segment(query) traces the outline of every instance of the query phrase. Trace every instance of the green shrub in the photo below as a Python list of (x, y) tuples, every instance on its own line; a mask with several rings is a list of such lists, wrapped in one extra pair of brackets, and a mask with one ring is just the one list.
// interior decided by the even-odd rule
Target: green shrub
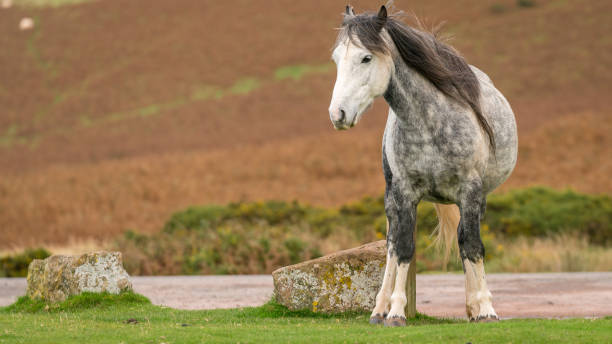
[(530, 7), (534, 7), (536, 4), (535, 0), (517, 0), (517, 6), (520, 7), (528, 8)]
[(39, 248), (37, 249), (28, 249), (21, 253), (13, 256), (5, 256), (0, 258), (0, 277), (23, 277), (27, 276), (28, 268), (29, 264), (35, 259), (44, 259), (51, 255), (46, 249)]
[(606, 195), (594, 195), (580, 194), (570, 190), (560, 191), (542, 187), (534, 187), (525, 189), (514, 190), (504, 194), (494, 194), (489, 197), (484, 222), (490, 227), (493, 232), (512, 237), (523, 236), (536, 236), (541, 237), (552, 233), (575, 232), (586, 235), (592, 243), (602, 245), (612, 244), (612, 199)]
[[(129, 231), (117, 241), (117, 248), (123, 252), (126, 269), (133, 274), (194, 274), (269, 273), (279, 267), (313, 258), (338, 250), (385, 238), (386, 226), (383, 197), (370, 197), (333, 209), (318, 208), (296, 202), (246, 202), (232, 203), (227, 206), (209, 206), (191, 207), (172, 216), (159, 234), (145, 235)], [(487, 259), (494, 259), (503, 253), (504, 240), (525, 236), (540, 237), (560, 233), (577, 233), (598, 245), (609, 245), (612, 241), (612, 202), (609, 196), (587, 195), (569, 191), (556, 191), (548, 188), (534, 187), (489, 196), (487, 211), (481, 227), (481, 236), (485, 247)], [(417, 211), (417, 271), (443, 269), (440, 251), (433, 249), (431, 233), (438, 223), (432, 203), (422, 202)], [(449, 269), (461, 270), (460, 261), (452, 258)]]
[(290, 238), (284, 241), (284, 246), (288, 253), (291, 264), (295, 264), (301, 261), (301, 257), (303, 252), (306, 245), (303, 241), (298, 238)]
[(164, 232), (172, 233), (177, 230), (184, 229), (194, 229), (205, 230), (228, 218), (228, 207), (212, 205), (202, 206), (191, 207), (183, 211), (173, 214), (164, 227)]

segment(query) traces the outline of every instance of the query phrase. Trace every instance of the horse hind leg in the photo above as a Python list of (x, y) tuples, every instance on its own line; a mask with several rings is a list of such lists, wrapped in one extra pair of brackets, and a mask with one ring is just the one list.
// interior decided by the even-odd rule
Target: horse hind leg
[(466, 194), (463, 198), (460, 205), (461, 217), (458, 232), (458, 240), (466, 281), (466, 309), (468, 318), (472, 321), (497, 321), (498, 317), (492, 305), (492, 296), (487, 286), (484, 265), (484, 246), (480, 237), (480, 218), (483, 211), (483, 203), (479, 188), (475, 188)]
[(466, 310), (470, 321), (483, 322), (497, 321), (499, 319), (492, 305), (492, 296), (487, 286), (484, 268), (483, 260), (481, 259), (475, 262), (465, 259), (463, 262), (466, 278)]

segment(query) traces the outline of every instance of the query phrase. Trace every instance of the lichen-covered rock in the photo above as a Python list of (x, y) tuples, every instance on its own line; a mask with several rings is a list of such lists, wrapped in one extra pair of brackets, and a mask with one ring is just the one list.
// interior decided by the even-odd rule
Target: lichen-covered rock
[(336, 313), (350, 310), (359, 311), (370, 311), (375, 305), (375, 298), (381, 284), (384, 271), (386, 254), (385, 241), (381, 240), (355, 248), (331, 254), (323, 257), (298, 264), (281, 268), (272, 273), (274, 282), (275, 296), (277, 301), (292, 310), (309, 309), (317, 312)]
[(99, 251), (76, 256), (53, 255), (43, 260), (33, 260), (28, 269), (27, 284), (27, 297), (38, 299), (42, 299), (52, 302), (59, 302), (64, 300), (68, 297), (85, 291), (94, 292), (107, 292), (115, 294), (132, 289), (132, 285), (129, 276), (123, 267), (121, 253)]

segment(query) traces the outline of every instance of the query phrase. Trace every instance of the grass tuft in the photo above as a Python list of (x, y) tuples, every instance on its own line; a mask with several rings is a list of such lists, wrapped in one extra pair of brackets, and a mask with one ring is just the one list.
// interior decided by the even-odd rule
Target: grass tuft
[(78, 295), (72, 296), (59, 305), (59, 310), (77, 310), (94, 308), (100, 308), (113, 307), (119, 305), (136, 305), (151, 304), (150, 300), (144, 296), (133, 292), (125, 292), (118, 294), (85, 292)]
[[(285, 306), (280, 304), (273, 299), (263, 305), (258, 307), (249, 307), (240, 309), (236, 316), (240, 318), (249, 319), (257, 318), (258, 319), (280, 319), (278, 318), (299, 320), (308, 318), (321, 320), (326, 319), (355, 320), (360, 320), (367, 322), (370, 316), (370, 312), (358, 311), (350, 311), (330, 314), (328, 313), (314, 312), (310, 309), (298, 310), (290, 310)], [(465, 320), (445, 318), (436, 318), (417, 312), (416, 316), (407, 320), (408, 325), (448, 324), (455, 323), (461, 323)]]
[(27, 313), (50, 312), (71, 312), (95, 308), (100, 309), (122, 306), (151, 305), (150, 300), (144, 296), (133, 292), (125, 292), (118, 294), (111, 294), (107, 292), (102, 293), (84, 292), (78, 295), (73, 295), (63, 302), (57, 303), (51, 303), (40, 299), (36, 300), (26, 296), (22, 296), (13, 304), (7, 307), (0, 308), (1, 312), (12, 313)]
[(44, 310), (47, 305), (44, 301), (40, 300), (34, 300), (27, 296), (20, 296), (16, 302), (6, 307), (0, 308), (0, 311), (4, 313), (36, 313)]
[(245, 315), (261, 318), (319, 318), (323, 319), (336, 318), (353, 318), (367, 315), (367, 312), (362, 312), (352, 311), (333, 314), (314, 312), (310, 309), (298, 310), (291, 310), (272, 299), (267, 303), (259, 307), (245, 308)]

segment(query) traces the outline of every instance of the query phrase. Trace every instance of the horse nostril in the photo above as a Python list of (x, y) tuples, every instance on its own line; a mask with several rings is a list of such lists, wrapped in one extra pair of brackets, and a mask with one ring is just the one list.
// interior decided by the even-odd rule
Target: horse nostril
[(340, 109), (340, 116), (339, 121), (341, 121), (339, 122), (344, 121), (345, 117), (345, 111), (342, 109)]

